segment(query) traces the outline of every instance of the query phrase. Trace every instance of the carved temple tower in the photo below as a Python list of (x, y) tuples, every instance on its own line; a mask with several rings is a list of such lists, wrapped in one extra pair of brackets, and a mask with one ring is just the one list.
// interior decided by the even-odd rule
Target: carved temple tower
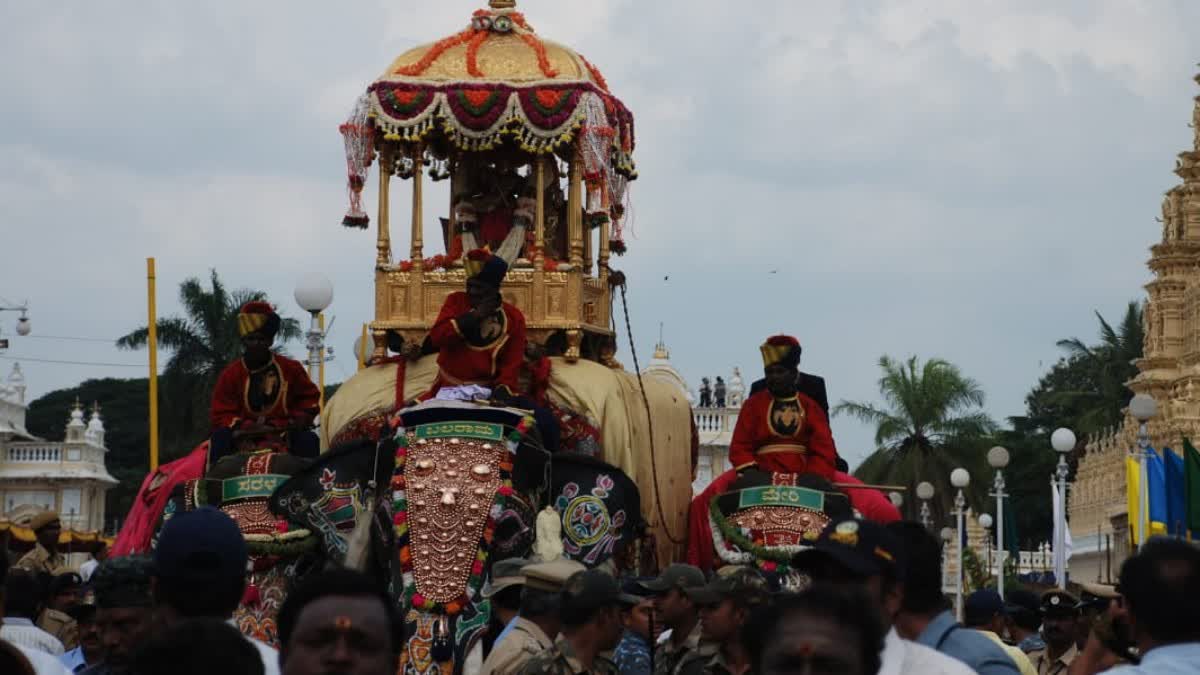
[[(1175, 172), (1182, 181), (1167, 191), (1162, 204), (1161, 241), (1153, 246), (1148, 264), (1155, 278), (1146, 286), (1148, 296), (1144, 314), (1145, 330), (1144, 357), (1137, 362), (1139, 373), (1129, 385), (1137, 393), (1149, 394), (1158, 402), (1158, 414), (1147, 424), (1153, 448), (1179, 447), (1182, 436), (1200, 439), (1200, 99), (1197, 95), (1192, 115), (1193, 147), (1177, 156)], [(1102, 565), (1116, 566), (1127, 554), (1127, 515), (1123, 458), (1136, 446), (1138, 423), (1126, 412), (1123, 426), (1089, 440), (1085, 455), (1080, 460), (1070, 498), (1071, 527), (1076, 552), (1071, 561), (1072, 578), (1083, 580), (1095, 579)], [(1099, 576), (1107, 576), (1107, 568)]]

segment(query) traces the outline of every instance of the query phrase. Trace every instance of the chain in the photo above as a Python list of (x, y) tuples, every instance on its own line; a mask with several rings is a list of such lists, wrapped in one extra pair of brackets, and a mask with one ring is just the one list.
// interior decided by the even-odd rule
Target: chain
[(647, 418), (650, 447), (652, 475), (655, 504), (658, 516), (669, 541), (676, 545), (682, 545), (685, 541), (672, 533), (662, 505), (657, 470), (653, 422), (653, 418), (645, 388), (634, 341), (629, 316), (626, 294), (626, 283), (621, 283), (619, 286), (628, 338), (635, 370)]

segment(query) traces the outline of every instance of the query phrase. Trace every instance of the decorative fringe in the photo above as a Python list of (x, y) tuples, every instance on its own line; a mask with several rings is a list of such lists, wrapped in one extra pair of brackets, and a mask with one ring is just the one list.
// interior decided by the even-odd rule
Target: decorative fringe
[(370, 219), (362, 208), (361, 195), (374, 154), (373, 141), (373, 129), (369, 118), (370, 108), (369, 96), (365, 94), (358, 98), (349, 118), (338, 128), (343, 136), (347, 169), (347, 187), (350, 206), (342, 221), (343, 226), (366, 229)]

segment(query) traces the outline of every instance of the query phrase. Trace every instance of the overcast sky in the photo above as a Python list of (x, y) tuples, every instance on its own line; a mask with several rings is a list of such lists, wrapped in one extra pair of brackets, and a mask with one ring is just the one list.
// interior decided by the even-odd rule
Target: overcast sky
[[(1095, 309), (1116, 319), (1127, 300), (1142, 297), (1149, 246), (1158, 238), (1161, 194), (1175, 183), (1174, 155), (1192, 145), (1190, 122), (1200, 50), (1200, 3), (1193, 0), (854, 0), (729, 2), (521, 0), (519, 7), (542, 36), (574, 46), (600, 69), (637, 118), (639, 170), (628, 255), (613, 262), (627, 273), (638, 354), (648, 361), (662, 321), (673, 361), (694, 386), (702, 375), (760, 371), (757, 346), (768, 333), (792, 332), (804, 343), (804, 369), (826, 376), (831, 399), (876, 400), (877, 358), (882, 354), (948, 358), (984, 386), (995, 418), (1021, 413), (1024, 395), (1058, 355), (1057, 338), (1096, 335)], [(158, 258), (160, 314), (173, 314), (179, 281), (215, 268), (230, 285), (263, 288), (284, 312), (299, 317), (291, 291), (303, 272), (319, 269), (335, 283), (332, 381), (353, 372), (352, 341), (372, 313), (373, 234), (342, 229), (344, 167), (338, 127), (358, 94), (401, 51), (462, 29), (481, 1), (214, 2), (4, 3), (0, 6), (0, 297), (30, 303), (35, 335), (14, 337), (15, 314), (0, 315), (0, 328), (14, 343), (0, 362), (0, 374), (21, 359), (33, 396), (99, 376), (143, 376), (145, 355), (55, 336), (111, 339), (145, 322), (145, 257)], [(834, 435), (852, 464), (871, 450), (873, 431), (838, 418)], [(135, 366), (53, 364), (32, 358)], [(435, 196), (426, 220), (443, 213)], [(623, 336), (621, 359), (632, 364)]]

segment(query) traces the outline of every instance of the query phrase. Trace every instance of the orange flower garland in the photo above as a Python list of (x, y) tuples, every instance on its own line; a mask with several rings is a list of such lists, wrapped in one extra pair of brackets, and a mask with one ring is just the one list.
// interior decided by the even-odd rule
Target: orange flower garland
[(528, 46), (534, 50), (537, 56), (539, 67), (545, 76), (549, 78), (553, 78), (557, 77), (558, 73), (550, 64), (544, 45), (533, 33), (523, 33), (519, 36)]
[(476, 30), (468, 28), (455, 35), (443, 39), (434, 44), (432, 48), (417, 62), (397, 69), (394, 74), (406, 76), (418, 76), (425, 72), (432, 64), (436, 60), (448, 50), (474, 37)]
[(467, 69), (470, 75), (474, 77), (484, 77), (484, 74), (478, 69), (477, 56), (478, 50), (482, 44), (489, 36), (489, 31), (478, 31), (469, 41), (466, 54)]
[(608, 85), (604, 77), (600, 71), (583, 56), (579, 55), (584, 64), (588, 70), (594, 82), (603, 90), (607, 92), (609, 91)]

